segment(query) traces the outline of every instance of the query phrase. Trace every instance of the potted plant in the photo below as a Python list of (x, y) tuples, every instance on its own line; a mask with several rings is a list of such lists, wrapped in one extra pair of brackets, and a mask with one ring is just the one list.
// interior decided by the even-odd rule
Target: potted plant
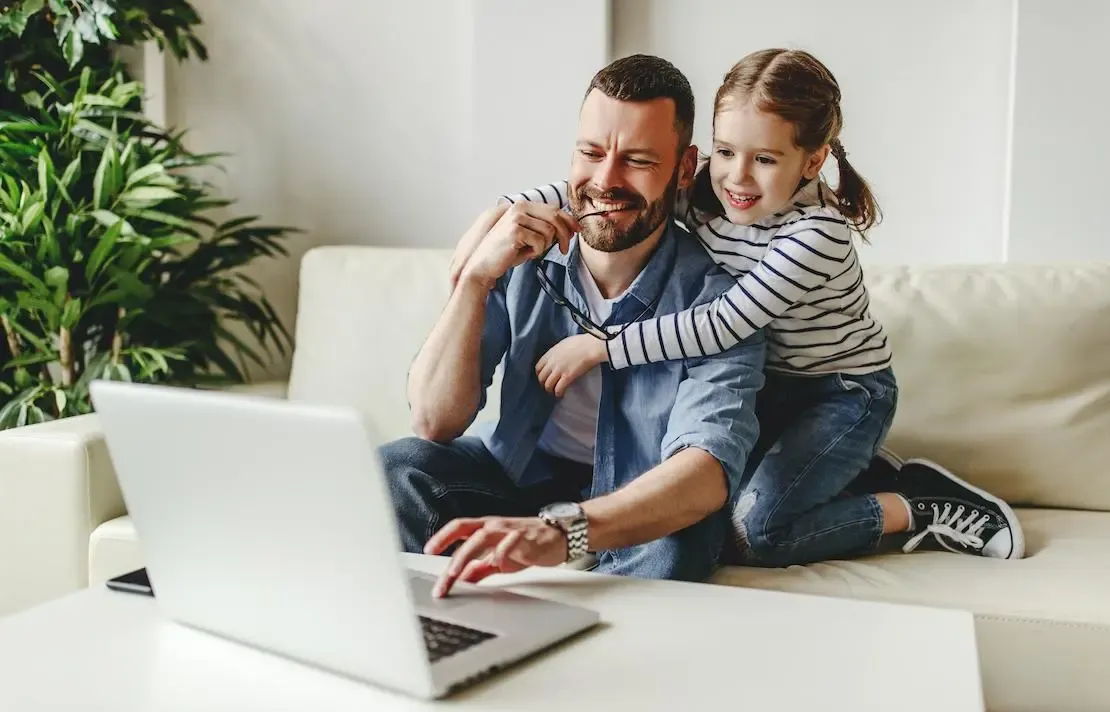
[(219, 155), (195, 155), (184, 146), (184, 134), (157, 127), (141, 111), (143, 87), (112, 54), (120, 45), (151, 40), (170, 48), (176, 56), (204, 58), (203, 46), (191, 32), (198, 18), (186, 2), (160, 0), (47, 0), (0, 1), (0, 55), (4, 70), (0, 101), (0, 429), (89, 412), (88, 383), (99, 378), (194, 385), (246, 381), (248, 360), (264, 366), (269, 355), (286, 353), (291, 337), (262, 291), (241, 269), (256, 259), (286, 255), (282, 242), (292, 229), (259, 225), (255, 216), (217, 219), (231, 204), (197, 175), (197, 168), (215, 165)]

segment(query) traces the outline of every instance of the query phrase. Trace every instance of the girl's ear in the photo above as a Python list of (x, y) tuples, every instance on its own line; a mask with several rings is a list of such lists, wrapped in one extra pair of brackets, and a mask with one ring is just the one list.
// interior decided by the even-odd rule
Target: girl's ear
[(698, 148), (694, 145), (690, 145), (684, 152), (680, 159), (678, 188), (685, 189), (689, 188), (692, 183), (698, 164)]
[(803, 175), (807, 180), (811, 180), (817, 177), (831, 150), (829, 144), (825, 144), (807, 158), (803, 168)]

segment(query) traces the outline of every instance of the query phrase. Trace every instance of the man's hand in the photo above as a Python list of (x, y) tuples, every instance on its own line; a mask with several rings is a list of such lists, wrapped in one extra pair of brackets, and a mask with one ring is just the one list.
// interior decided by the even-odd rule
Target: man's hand
[(446, 596), (456, 581), (475, 583), (495, 573), (513, 573), (532, 566), (554, 566), (564, 563), (567, 557), (567, 541), (563, 532), (538, 518), (483, 517), (475, 519), (456, 519), (450, 522), (428, 541), (424, 549), (425, 554), (438, 555), (457, 542), (462, 542), (433, 590), (433, 595), (438, 597)]
[[(456, 252), (455, 261), (460, 262), (460, 278), (473, 278), (490, 288), (493, 284), (512, 268), (528, 260), (540, 257), (557, 241), (562, 252), (567, 253), (570, 239), (579, 229), (577, 222), (569, 214), (550, 205), (521, 201), (509, 207), (483, 237), (481, 228), (491, 215), (479, 219), (464, 238)], [(472, 244), (476, 245), (467, 256), (466, 250)]]
[(562, 398), (573, 383), (596, 366), (608, 360), (608, 353), (604, 342), (588, 334), (578, 334), (564, 339), (547, 351), (539, 360), (535, 369), (539, 381), (546, 391), (553, 394), (558, 398)]

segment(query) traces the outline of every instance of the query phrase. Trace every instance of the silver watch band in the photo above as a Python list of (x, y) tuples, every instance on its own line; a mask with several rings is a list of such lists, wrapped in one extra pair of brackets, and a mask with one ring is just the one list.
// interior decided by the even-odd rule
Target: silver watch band
[(558, 516), (553, 512), (541, 511), (539, 515), (542, 520), (549, 525), (557, 528), (564, 533), (567, 544), (567, 562), (572, 562), (585, 556), (589, 551), (588, 530), (588, 520), (579, 506), (575, 515), (571, 516)]

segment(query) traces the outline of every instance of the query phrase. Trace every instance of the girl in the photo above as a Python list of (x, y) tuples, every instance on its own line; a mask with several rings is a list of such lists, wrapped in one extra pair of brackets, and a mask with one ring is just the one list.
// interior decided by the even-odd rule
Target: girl
[[(584, 333), (559, 342), (537, 364), (537, 376), (558, 397), (581, 375), (605, 362), (615, 369), (721, 353), (765, 326), (768, 344), (765, 387), (756, 406), (762, 432), (735, 500), (729, 503), (739, 553), (747, 565), (784, 566), (858, 555), (876, 550), (884, 533), (914, 532), (903, 548), (908, 552), (924, 544), (960, 553), (1018, 559), (1025, 553), (1022, 529), (1009, 505), (927, 461), (896, 462), (879, 454), (895, 413), (897, 393), (888, 340), (881, 323), (874, 318), (851, 233), (865, 234), (879, 219), (878, 206), (866, 183), (849, 163), (840, 136), (843, 121), (838, 83), (823, 63), (804, 51), (771, 49), (748, 55), (728, 72), (715, 98), (712, 155), (700, 169), (688, 197), (679, 197), (677, 212), (715, 261), (737, 278), (735, 286), (711, 302), (684, 312), (639, 321), (606, 341)], [(567, 191), (556, 185), (523, 193), (520, 198), (562, 203)], [(835, 191), (822, 180), (820, 172), (830, 153), (837, 162), (839, 178)]]

